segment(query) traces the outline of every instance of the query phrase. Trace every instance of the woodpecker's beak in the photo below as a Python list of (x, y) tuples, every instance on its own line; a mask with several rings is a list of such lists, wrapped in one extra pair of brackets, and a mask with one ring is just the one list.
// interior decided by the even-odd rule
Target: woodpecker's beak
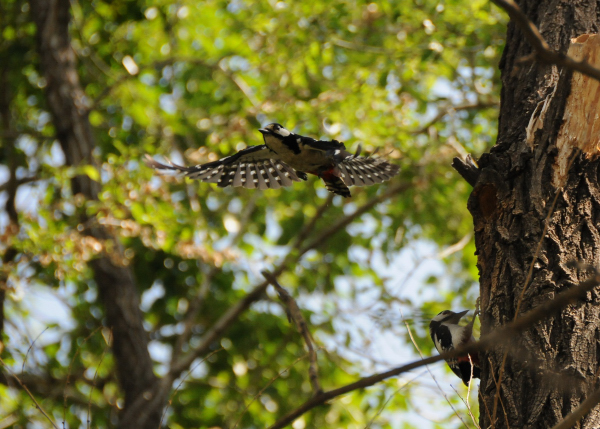
[(454, 314), (450, 320), (455, 323), (457, 323), (470, 311), (468, 310), (464, 310), (466, 311), (459, 312)]
[(263, 135), (267, 135), (271, 133), (271, 131), (267, 129), (259, 129), (259, 133), (260, 131)]

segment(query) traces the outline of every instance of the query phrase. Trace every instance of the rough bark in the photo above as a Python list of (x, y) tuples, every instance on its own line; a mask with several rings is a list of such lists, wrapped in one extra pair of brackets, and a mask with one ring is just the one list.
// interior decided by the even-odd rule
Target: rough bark
[[(153, 395), (159, 382), (153, 371), (153, 366), (148, 351), (148, 336), (143, 327), (138, 295), (133, 275), (128, 268), (117, 264), (105, 254), (100, 254), (90, 263), (105, 311), (107, 325), (111, 328), (113, 336), (112, 350), (115, 359), (118, 378), (124, 394), (125, 403), (120, 418), (120, 428), (158, 428), (166, 398), (157, 401)], [(86, 97), (80, 83), (68, 30), (70, 19), (70, 4), (68, 0), (30, 0), (32, 17), (37, 27), (37, 42), (41, 71), (47, 82), (46, 91), (47, 104), (52, 114), (57, 137), (66, 156), (67, 164), (74, 166), (94, 163), (92, 155), (95, 145), (92, 129), (87, 116), (88, 109)], [(97, 198), (100, 185), (83, 175), (73, 179), (71, 186), (73, 195), (82, 194), (88, 200)], [(85, 232), (103, 242), (109, 240), (113, 241), (113, 248), (119, 251), (119, 242), (98, 226), (86, 228)], [(88, 225), (93, 223), (82, 214), (82, 222)], [(153, 406), (142, 406), (152, 400)]]
[[(520, 63), (519, 59), (531, 53), (531, 47), (514, 23), (508, 25), (507, 43), (500, 66), (503, 84), (497, 144), (479, 160), (480, 173), (469, 201), (469, 210), (473, 214), (481, 287), (482, 335), (515, 318), (520, 296), (525, 288), (520, 314), (552, 298), (559, 292), (585, 279), (586, 273), (568, 265), (574, 260), (597, 265), (600, 259), (600, 232), (598, 228), (600, 212), (600, 190), (598, 161), (580, 154), (574, 157), (562, 189), (557, 189), (553, 184), (555, 165), (563, 161), (556, 145), (571, 88), (572, 73), (553, 66)], [(482, 428), (551, 428), (572, 411), (594, 390), (600, 349), (600, 297), (595, 293), (589, 293), (586, 300), (568, 307), (557, 316), (536, 325), (519, 338), (511, 339), (511, 348), (497, 348), (481, 355), (482, 375), (480, 387), (480, 424)], [(585, 33), (598, 32), (600, 2), (520, 0), (519, 6), (537, 26), (551, 47), (566, 53), (571, 39)], [(527, 129), (539, 103), (548, 100), (542, 119), (527, 139)], [(596, 406), (581, 423), (582, 428), (600, 427), (600, 409)], [(493, 422), (495, 396), (499, 390), (496, 384), (507, 351), (496, 414)], [(571, 383), (554, 383), (556, 373), (569, 376)], [(526, 282), (531, 267), (532, 277)]]

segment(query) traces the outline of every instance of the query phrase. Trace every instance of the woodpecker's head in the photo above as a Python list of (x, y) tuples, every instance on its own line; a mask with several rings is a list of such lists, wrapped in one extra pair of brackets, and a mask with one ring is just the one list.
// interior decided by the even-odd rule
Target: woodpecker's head
[(464, 311), (456, 313), (452, 311), (448, 310), (444, 310), (437, 315), (432, 319), (430, 324), (458, 324), (461, 318), (467, 314), (469, 310)]
[(285, 128), (281, 125), (277, 123), (272, 123), (259, 130), (265, 137), (269, 136), (273, 136), (282, 139), (287, 137), (292, 133)]

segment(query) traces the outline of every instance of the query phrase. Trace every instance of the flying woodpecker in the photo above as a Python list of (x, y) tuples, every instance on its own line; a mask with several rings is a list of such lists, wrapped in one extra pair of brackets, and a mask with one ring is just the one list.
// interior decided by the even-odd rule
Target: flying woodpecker
[[(450, 351), (470, 342), (475, 341), (472, 335), (473, 321), (465, 326), (459, 326), (458, 324), (461, 318), (467, 314), (468, 310), (456, 313), (450, 310), (446, 310), (441, 312), (431, 320), (429, 328), (430, 334), (435, 346), (439, 353)], [(472, 373), (474, 378), (480, 378), (480, 368), (478, 354), (471, 354), (448, 360), (446, 361), (451, 370), (468, 386)]]
[(328, 141), (318, 140), (292, 133), (279, 124), (273, 123), (259, 130), (263, 135), (264, 145), (250, 146), (231, 156), (209, 163), (188, 167), (172, 164), (168, 165), (157, 162), (146, 154), (146, 163), (154, 169), (175, 171), (193, 179), (197, 179), (211, 183), (217, 183), (218, 187), (241, 186), (250, 189), (277, 189), (283, 186), (290, 186), (295, 181), (307, 180), (307, 172), (323, 179), (327, 189), (331, 192), (347, 197), (351, 196), (348, 186), (365, 186), (380, 183), (390, 179), (398, 173), (399, 167), (380, 158), (363, 157), (349, 153), (342, 142), (335, 140)]

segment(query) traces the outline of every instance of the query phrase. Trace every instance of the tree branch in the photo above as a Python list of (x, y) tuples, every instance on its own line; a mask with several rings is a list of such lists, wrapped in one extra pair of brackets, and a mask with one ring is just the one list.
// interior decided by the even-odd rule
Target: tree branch
[(469, 153), (464, 160), (458, 157), (453, 158), (452, 166), (473, 188), (476, 184), (480, 174), (481, 173), (477, 165)]
[(600, 81), (600, 70), (592, 66), (586, 61), (578, 61), (563, 53), (553, 50), (544, 39), (537, 28), (522, 11), (518, 5), (512, 0), (490, 0), (496, 5), (507, 12), (511, 19), (520, 27), (523, 32), (525, 37), (533, 47), (535, 52), (532, 55), (522, 59), (521, 61), (536, 60), (542, 63), (559, 65), (571, 70), (576, 71)]
[[(243, 298), (225, 312), (221, 317), (203, 336), (198, 347), (172, 365), (169, 373), (173, 378), (177, 378), (181, 372), (188, 368), (195, 359), (209, 351), (212, 344), (228, 327), (238, 319), (239, 315), (262, 296), (270, 283), (265, 280), (256, 286)], [(318, 247), (333, 235), (348, 225), (356, 218), (378, 204), (396, 195), (409, 188), (411, 184), (401, 183), (390, 188), (382, 194), (372, 198), (366, 203), (351, 214), (344, 217), (330, 228), (321, 233), (296, 253), (290, 252), (274, 270), (271, 274), (276, 277), (282, 274), (290, 264), (298, 261), (308, 251)], [(316, 215), (321, 216), (324, 210), (318, 211)], [(297, 247), (302, 243), (296, 243)], [(317, 223), (311, 221), (312, 225)]]
[(55, 429), (59, 429), (57, 425), (41, 406), (27, 387), (21, 381), (17, 375), (13, 373), (10, 369), (0, 357), (0, 363), (5, 369), (18, 383), (28, 395), (34, 403), (36, 407), (42, 414), (52, 425)]
[[(412, 184), (406, 183), (400, 183), (388, 188), (385, 192), (378, 196), (373, 197), (351, 214), (344, 217), (334, 224), (327, 230), (321, 233), (305, 246), (300, 249), (300, 256), (310, 250), (318, 247), (336, 233), (350, 224), (355, 219), (365, 213), (376, 205), (401, 193), (410, 188)], [(273, 275), (279, 275), (274, 273), (273, 273)]]
[(280, 299), (286, 307), (286, 311), (289, 321), (294, 323), (297, 329), (305, 341), (308, 351), (310, 363), (309, 368), (309, 377), (313, 390), (313, 394), (317, 395), (322, 392), (318, 376), (318, 370), (317, 355), (313, 345), (313, 340), (308, 328), (308, 326), (294, 298), (280, 285), (275, 277), (265, 270), (262, 274), (276, 290)]
[(549, 317), (558, 312), (568, 305), (586, 297), (586, 294), (600, 284), (600, 274), (596, 273), (592, 278), (564, 292), (557, 294), (555, 298), (540, 305), (516, 320), (486, 335), (476, 342), (467, 344), (446, 353), (413, 362), (387, 371), (362, 378), (357, 381), (333, 390), (327, 391), (313, 397), (296, 409), (292, 411), (273, 424), (269, 429), (278, 429), (283, 428), (308, 411), (334, 398), (353, 391), (371, 386), (386, 379), (432, 363), (482, 351), (487, 350), (502, 344), (512, 343), (515, 336), (526, 330), (534, 324)]

